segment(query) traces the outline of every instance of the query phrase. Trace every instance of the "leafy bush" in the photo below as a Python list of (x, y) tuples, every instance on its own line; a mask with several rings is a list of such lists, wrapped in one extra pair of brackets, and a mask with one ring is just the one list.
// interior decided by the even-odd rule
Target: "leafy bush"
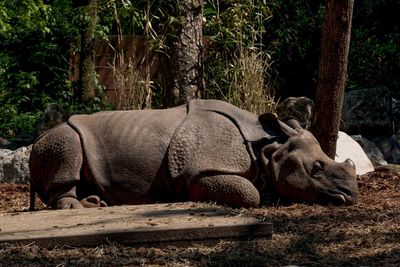
[(39, 114), (31, 112), (19, 113), (14, 105), (4, 105), (0, 107), (0, 124), (2, 128), (1, 133), (5, 136), (13, 138), (23, 133), (34, 133), (36, 129), (36, 126), (38, 123)]
[(34, 134), (36, 125), (40, 112), (48, 102), (56, 100), (59, 96), (60, 91), (67, 90), (68, 70), (67, 57), (71, 36), (76, 34), (70, 23), (71, 7), (68, 11), (68, 1), (56, 0), (53, 8), (42, 1), (26, 0), (28, 1), (2, 1), (0, 5), (1, 14), (0, 19), (0, 104), (1, 110), (0, 135), (9, 138), (22, 133)]
[(49, 103), (56, 103), (73, 112), (99, 110), (101, 105), (99, 99), (88, 105), (83, 105), (76, 93), (76, 85), (69, 81), (69, 58), (72, 46), (79, 36), (79, 27), (84, 19), (80, 14), (79, 9), (73, 8), (71, 0), (56, 0), (51, 4), (46, 4), (41, 0), (27, 0), (23, 1), (0, 1), (0, 105), (1, 109), (0, 136), (10, 138), (22, 133), (34, 135), (36, 131), (36, 125), (41, 113)]

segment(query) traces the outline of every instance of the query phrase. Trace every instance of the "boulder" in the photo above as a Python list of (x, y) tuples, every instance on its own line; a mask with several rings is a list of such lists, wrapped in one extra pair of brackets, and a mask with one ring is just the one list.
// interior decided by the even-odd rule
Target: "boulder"
[(360, 134), (368, 138), (376, 137), (384, 135), (388, 135), (393, 133), (392, 112), (392, 100), (389, 89), (383, 87), (378, 87), (369, 89), (355, 90), (351, 91), (345, 94), (342, 112), (342, 119), (341, 130), (351, 135)]
[(362, 175), (368, 172), (374, 171), (374, 167), (372, 163), (364, 151), (359, 144), (348, 135), (346, 133), (339, 131), (337, 143), (335, 162), (342, 162), (349, 158), (355, 163), (356, 167), (356, 171), (357, 175)]
[(395, 164), (400, 164), (400, 141), (397, 135), (393, 134), (393, 135), (382, 137), (375, 138), (373, 141), (376, 145), (381, 151), (385, 159), (388, 163)]
[(0, 149), (0, 183), (8, 182), (11, 183), (28, 183), (30, 175), (29, 174), (29, 168), (28, 166), (29, 158), (32, 146), (31, 145), (27, 147), (22, 147), (16, 150)]
[(277, 112), (278, 118), (282, 121), (287, 121), (291, 119), (296, 119), (304, 129), (308, 129), (311, 125), (311, 121), (312, 111), (314, 104), (312, 100), (306, 97), (289, 97), (280, 103), (277, 108)]
[(379, 167), (375, 169), (375, 171), (382, 172), (395, 172), (400, 173), (400, 165), (396, 164), (386, 164), (388, 165), (384, 165)]
[(382, 166), (387, 165), (387, 163), (382, 153), (378, 147), (372, 142), (365, 138), (360, 135), (353, 135), (352, 138), (354, 140), (359, 144), (366, 154), (371, 161), (375, 169)]

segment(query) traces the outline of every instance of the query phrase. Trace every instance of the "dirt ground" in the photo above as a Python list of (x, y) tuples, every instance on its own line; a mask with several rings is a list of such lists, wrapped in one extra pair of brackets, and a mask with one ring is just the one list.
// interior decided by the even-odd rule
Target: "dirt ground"
[[(0, 266), (283, 266), (288, 265), (311, 266), (400, 266), (400, 173), (390, 172), (374, 172), (359, 177), (360, 198), (358, 204), (350, 207), (340, 207), (296, 204), (285, 206), (275, 203), (270, 203), (261, 208), (239, 211), (273, 222), (274, 232), (272, 239), (243, 242), (223, 241), (208, 245), (198, 244), (182, 247), (171, 245), (162, 248), (152, 247), (134, 247), (111, 243), (92, 248), (72, 247), (60, 247), (45, 249), (32, 244), (22, 246), (6, 244), (0, 245)], [(2, 184), (0, 188), (0, 212), (21, 211), (28, 209), (29, 191), (28, 185)]]

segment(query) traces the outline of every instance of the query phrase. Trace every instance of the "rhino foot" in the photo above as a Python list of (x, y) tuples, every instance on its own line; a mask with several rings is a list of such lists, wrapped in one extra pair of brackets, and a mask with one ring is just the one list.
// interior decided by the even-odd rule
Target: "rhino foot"
[(60, 199), (59, 199), (54, 207), (56, 209), (70, 209), (83, 208), (83, 206), (76, 198), (70, 197), (64, 197)]
[(107, 207), (108, 205), (96, 195), (92, 195), (90, 196), (85, 198), (80, 201), (80, 203), (83, 207), (87, 208), (100, 207)]

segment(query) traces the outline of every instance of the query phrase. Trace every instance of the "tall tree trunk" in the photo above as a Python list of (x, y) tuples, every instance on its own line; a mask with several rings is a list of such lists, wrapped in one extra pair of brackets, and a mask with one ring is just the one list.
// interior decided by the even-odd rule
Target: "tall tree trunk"
[(173, 106), (187, 102), (191, 99), (200, 98), (201, 92), (204, 91), (203, 70), (203, 53), (202, 30), (202, 25), (204, 2), (203, 0), (178, 0), (176, 7), (176, 12), (175, 16), (180, 18), (180, 26), (170, 39), (168, 52), (169, 58), (166, 68), (168, 72), (168, 84), (163, 85), (166, 92), (167, 106)]
[(95, 60), (96, 54), (95, 39), (94, 35), (97, 24), (97, 0), (87, 0), (86, 15), (90, 17), (90, 19), (87, 25), (85, 25), (81, 32), (81, 42), (80, 65), (80, 81), (81, 97), (83, 101), (88, 102), (93, 101), (96, 95), (95, 80)]
[(320, 143), (323, 150), (329, 157), (334, 158), (336, 151), (336, 145), (340, 123), (347, 72), (348, 55), (350, 39), (352, 14), (353, 12), (354, 0), (345, 0), (341, 1), (331, 0), (325, 0), (325, 13), (322, 31), (321, 52), (317, 85), (314, 111), (311, 128), (312, 132)]

